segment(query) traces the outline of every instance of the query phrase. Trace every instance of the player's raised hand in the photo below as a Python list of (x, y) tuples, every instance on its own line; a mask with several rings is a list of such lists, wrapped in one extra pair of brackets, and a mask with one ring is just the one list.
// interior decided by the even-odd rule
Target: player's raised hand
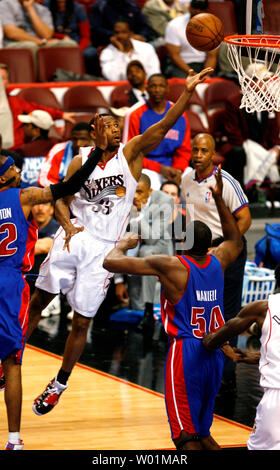
[(209, 67), (196, 74), (193, 69), (190, 69), (188, 76), (185, 83), (186, 83), (186, 88), (188, 92), (192, 92), (197, 85), (205, 80), (209, 74), (210, 74), (214, 71), (213, 68)]
[(105, 124), (103, 116), (99, 116), (99, 114), (96, 114), (94, 118), (94, 123), (92, 127), (94, 131), (94, 135), (95, 145), (100, 148), (104, 150), (107, 148), (108, 142)]
[(211, 191), (214, 198), (219, 196), (222, 197), (223, 188), (223, 184), (221, 170), (221, 165), (218, 166), (217, 174), (215, 171), (214, 175), (216, 180), (216, 184), (214, 188), (212, 186), (208, 186)]

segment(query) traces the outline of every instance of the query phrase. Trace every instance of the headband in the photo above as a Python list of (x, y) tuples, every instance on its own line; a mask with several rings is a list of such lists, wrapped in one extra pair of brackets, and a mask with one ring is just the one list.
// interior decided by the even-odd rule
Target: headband
[(14, 159), (12, 157), (8, 156), (6, 161), (5, 161), (0, 168), (0, 176), (2, 176), (11, 166), (15, 164)]

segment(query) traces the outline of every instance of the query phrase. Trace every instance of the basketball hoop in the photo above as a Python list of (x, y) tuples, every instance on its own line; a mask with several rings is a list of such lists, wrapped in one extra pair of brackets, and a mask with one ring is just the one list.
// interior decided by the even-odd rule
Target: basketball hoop
[[(245, 108), (248, 113), (257, 111), (280, 112), (280, 36), (266, 35), (237, 35), (235, 36), (228, 36), (223, 39), (228, 45), (228, 58), (233, 68), (237, 73), (242, 93), (241, 108)], [(250, 67), (250, 74), (248, 73), (248, 66), (244, 70), (242, 56), (248, 57)], [(263, 73), (260, 73), (258, 64), (263, 64)]]

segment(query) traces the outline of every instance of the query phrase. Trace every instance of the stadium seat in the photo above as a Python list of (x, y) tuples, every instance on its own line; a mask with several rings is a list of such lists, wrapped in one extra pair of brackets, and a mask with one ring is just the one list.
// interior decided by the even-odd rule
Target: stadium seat
[(35, 67), (32, 54), (29, 49), (0, 49), (0, 63), (6, 64), (9, 70), (9, 79), (10, 83), (31, 83), (36, 81)]
[(58, 109), (62, 109), (61, 105), (54, 94), (51, 90), (47, 88), (33, 87), (27, 87), (29, 88), (24, 88), (19, 92), (17, 96), (18, 96), (25, 99), (26, 101), (35, 102), (42, 105), (52, 107)]
[(199, 115), (196, 113), (188, 109), (187, 108), (186, 113), (188, 118), (191, 131), (191, 136), (192, 140), (198, 133), (208, 133), (209, 131), (210, 130), (206, 127), (204, 125)]
[(213, 14), (219, 18), (222, 22), (224, 26), (225, 35), (232, 35), (238, 33), (238, 28), (237, 24), (235, 10), (233, 1), (225, 0), (227, 1), (209, 1), (208, 12)]
[(78, 47), (52, 47), (48, 48), (40, 48), (37, 53), (38, 69), (38, 81), (45, 82), (52, 81), (54, 74), (56, 69), (61, 69), (73, 72), (77, 74), (85, 74), (85, 65), (82, 50)]
[(69, 88), (65, 93), (63, 99), (63, 108), (65, 111), (86, 112), (96, 112), (100, 108), (108, 108), (109, 106), (108, 102), (105, 99), (100, 91), (96, 87), (88, 85), (78, 85)]
[(116, 108), (125, 107), (129, 107), (130, 103), (128, 93), (131, 88), (131, 86), (128, 82), (124, 84), (118, 85), (112, 90), (110, 97), (110, 104), (111, 106)]
[(69, 140), (71, 137), (71, 132), (74, 125), (80, 122), (84, 122), (89, 123), (92, 118), (94, 117), (94, 113), (83, 113), (76, 115), (74, 118), (75, 123), (65, 122), (65, 126), (63, 134), (63, 139), (65, 140)]
[(240, 91), (240, 87), (234, 82), (230, 80), (219, 80), (209, 84), (205, 91), (204, 101), (208, 115), (213, 109), (224, 108), (225, 103), (230, 95), (238, 91)]
[(158, 56), (160, 63), (161, 68), (161, 72), (164, 73), (167, 65), (168, 53), (167, 49), (164, 44), (160, 46), (156, 47), (156, 52)]

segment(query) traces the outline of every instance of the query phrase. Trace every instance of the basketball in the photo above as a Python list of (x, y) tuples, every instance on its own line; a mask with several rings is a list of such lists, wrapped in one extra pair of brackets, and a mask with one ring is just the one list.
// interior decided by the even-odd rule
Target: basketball
[(201, 13), (192, 17), (188, 23), (186, 29), (186, 37), (191, 46), (200, 51), (210, 51), (218, 47), (223, 40), (224, 36), (224, 29), (223, 24), (219, 18), (212, 14), (208, 13)]

